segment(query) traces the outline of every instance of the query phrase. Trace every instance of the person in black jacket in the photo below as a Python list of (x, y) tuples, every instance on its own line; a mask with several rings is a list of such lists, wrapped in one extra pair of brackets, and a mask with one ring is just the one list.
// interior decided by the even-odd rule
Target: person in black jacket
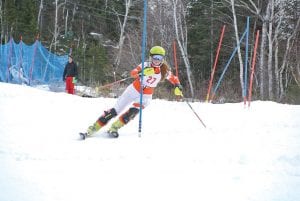
[(75, 92), (74, 87), (74, 83), (76, 83), (77, 82), (78, 72), (77, 66), (73, 60), (72, 54), (71, 56), (70, 54), (68, 58), (69, 60), (65, 67), (63, 74), (63, 81), (66, 82), (66, 92), (70, 94), (74, 94)]

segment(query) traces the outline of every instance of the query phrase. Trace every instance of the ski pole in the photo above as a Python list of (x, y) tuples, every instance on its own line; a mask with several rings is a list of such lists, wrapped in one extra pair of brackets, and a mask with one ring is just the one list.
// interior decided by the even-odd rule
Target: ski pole
[(122, 79), (121, 79), (108, 84), (100, 86), (99, 88), (101, 89), (104, 88), (109, 87), (122, 82), (132, 78), (133, 77), (127, 77)]
[(198, 119), (205, 128), (206, 128), (206, 126), (202, 120), (199, 116), (195, 111), (185, 97), (184, 100), (188, 105)]

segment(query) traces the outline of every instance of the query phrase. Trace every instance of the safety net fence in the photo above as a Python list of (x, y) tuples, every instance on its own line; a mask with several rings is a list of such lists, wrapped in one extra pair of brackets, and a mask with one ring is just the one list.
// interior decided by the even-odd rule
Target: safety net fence
[(39, 40), (37, 40), (31, 45), (26, 45), (22, 40), (17, 44), (12, 38), (8, 43), (0, 45), (0, 81), (4, 82), (30, 85), (49, 84), (57, 82), (61, 82), (64, 68), (68, 60), (68, 55), (64, 55), (60, 56), (52, 53), (43, 46)]

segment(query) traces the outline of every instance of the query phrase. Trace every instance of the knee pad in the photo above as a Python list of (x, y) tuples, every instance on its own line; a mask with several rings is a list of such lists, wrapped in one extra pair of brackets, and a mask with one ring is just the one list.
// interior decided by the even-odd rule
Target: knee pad
[(103, 125), (104, 125), (110, 120), (114, 117), (117, 116), (116, 110), (113, 108), (109, 109), (111, 110), (105, 111), (104, 110), (104, 114), (97, 120)]
[(134, 107), (130, 107), (132, 108), (128, 108), (130, 109), (120, 117), (121, 121), (125, 124), (126, 124), (131, 120), (138, 114), (139, 111), (140, 110)]

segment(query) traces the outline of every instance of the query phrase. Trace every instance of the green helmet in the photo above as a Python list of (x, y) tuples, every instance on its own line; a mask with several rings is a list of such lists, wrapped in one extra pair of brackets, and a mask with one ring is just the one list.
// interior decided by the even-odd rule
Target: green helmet
[(150, 55), (160, 55), (165, 56), (165, 49), (163, 47), (159, 46), (155, 46), (151, 48), (150, 51)]

